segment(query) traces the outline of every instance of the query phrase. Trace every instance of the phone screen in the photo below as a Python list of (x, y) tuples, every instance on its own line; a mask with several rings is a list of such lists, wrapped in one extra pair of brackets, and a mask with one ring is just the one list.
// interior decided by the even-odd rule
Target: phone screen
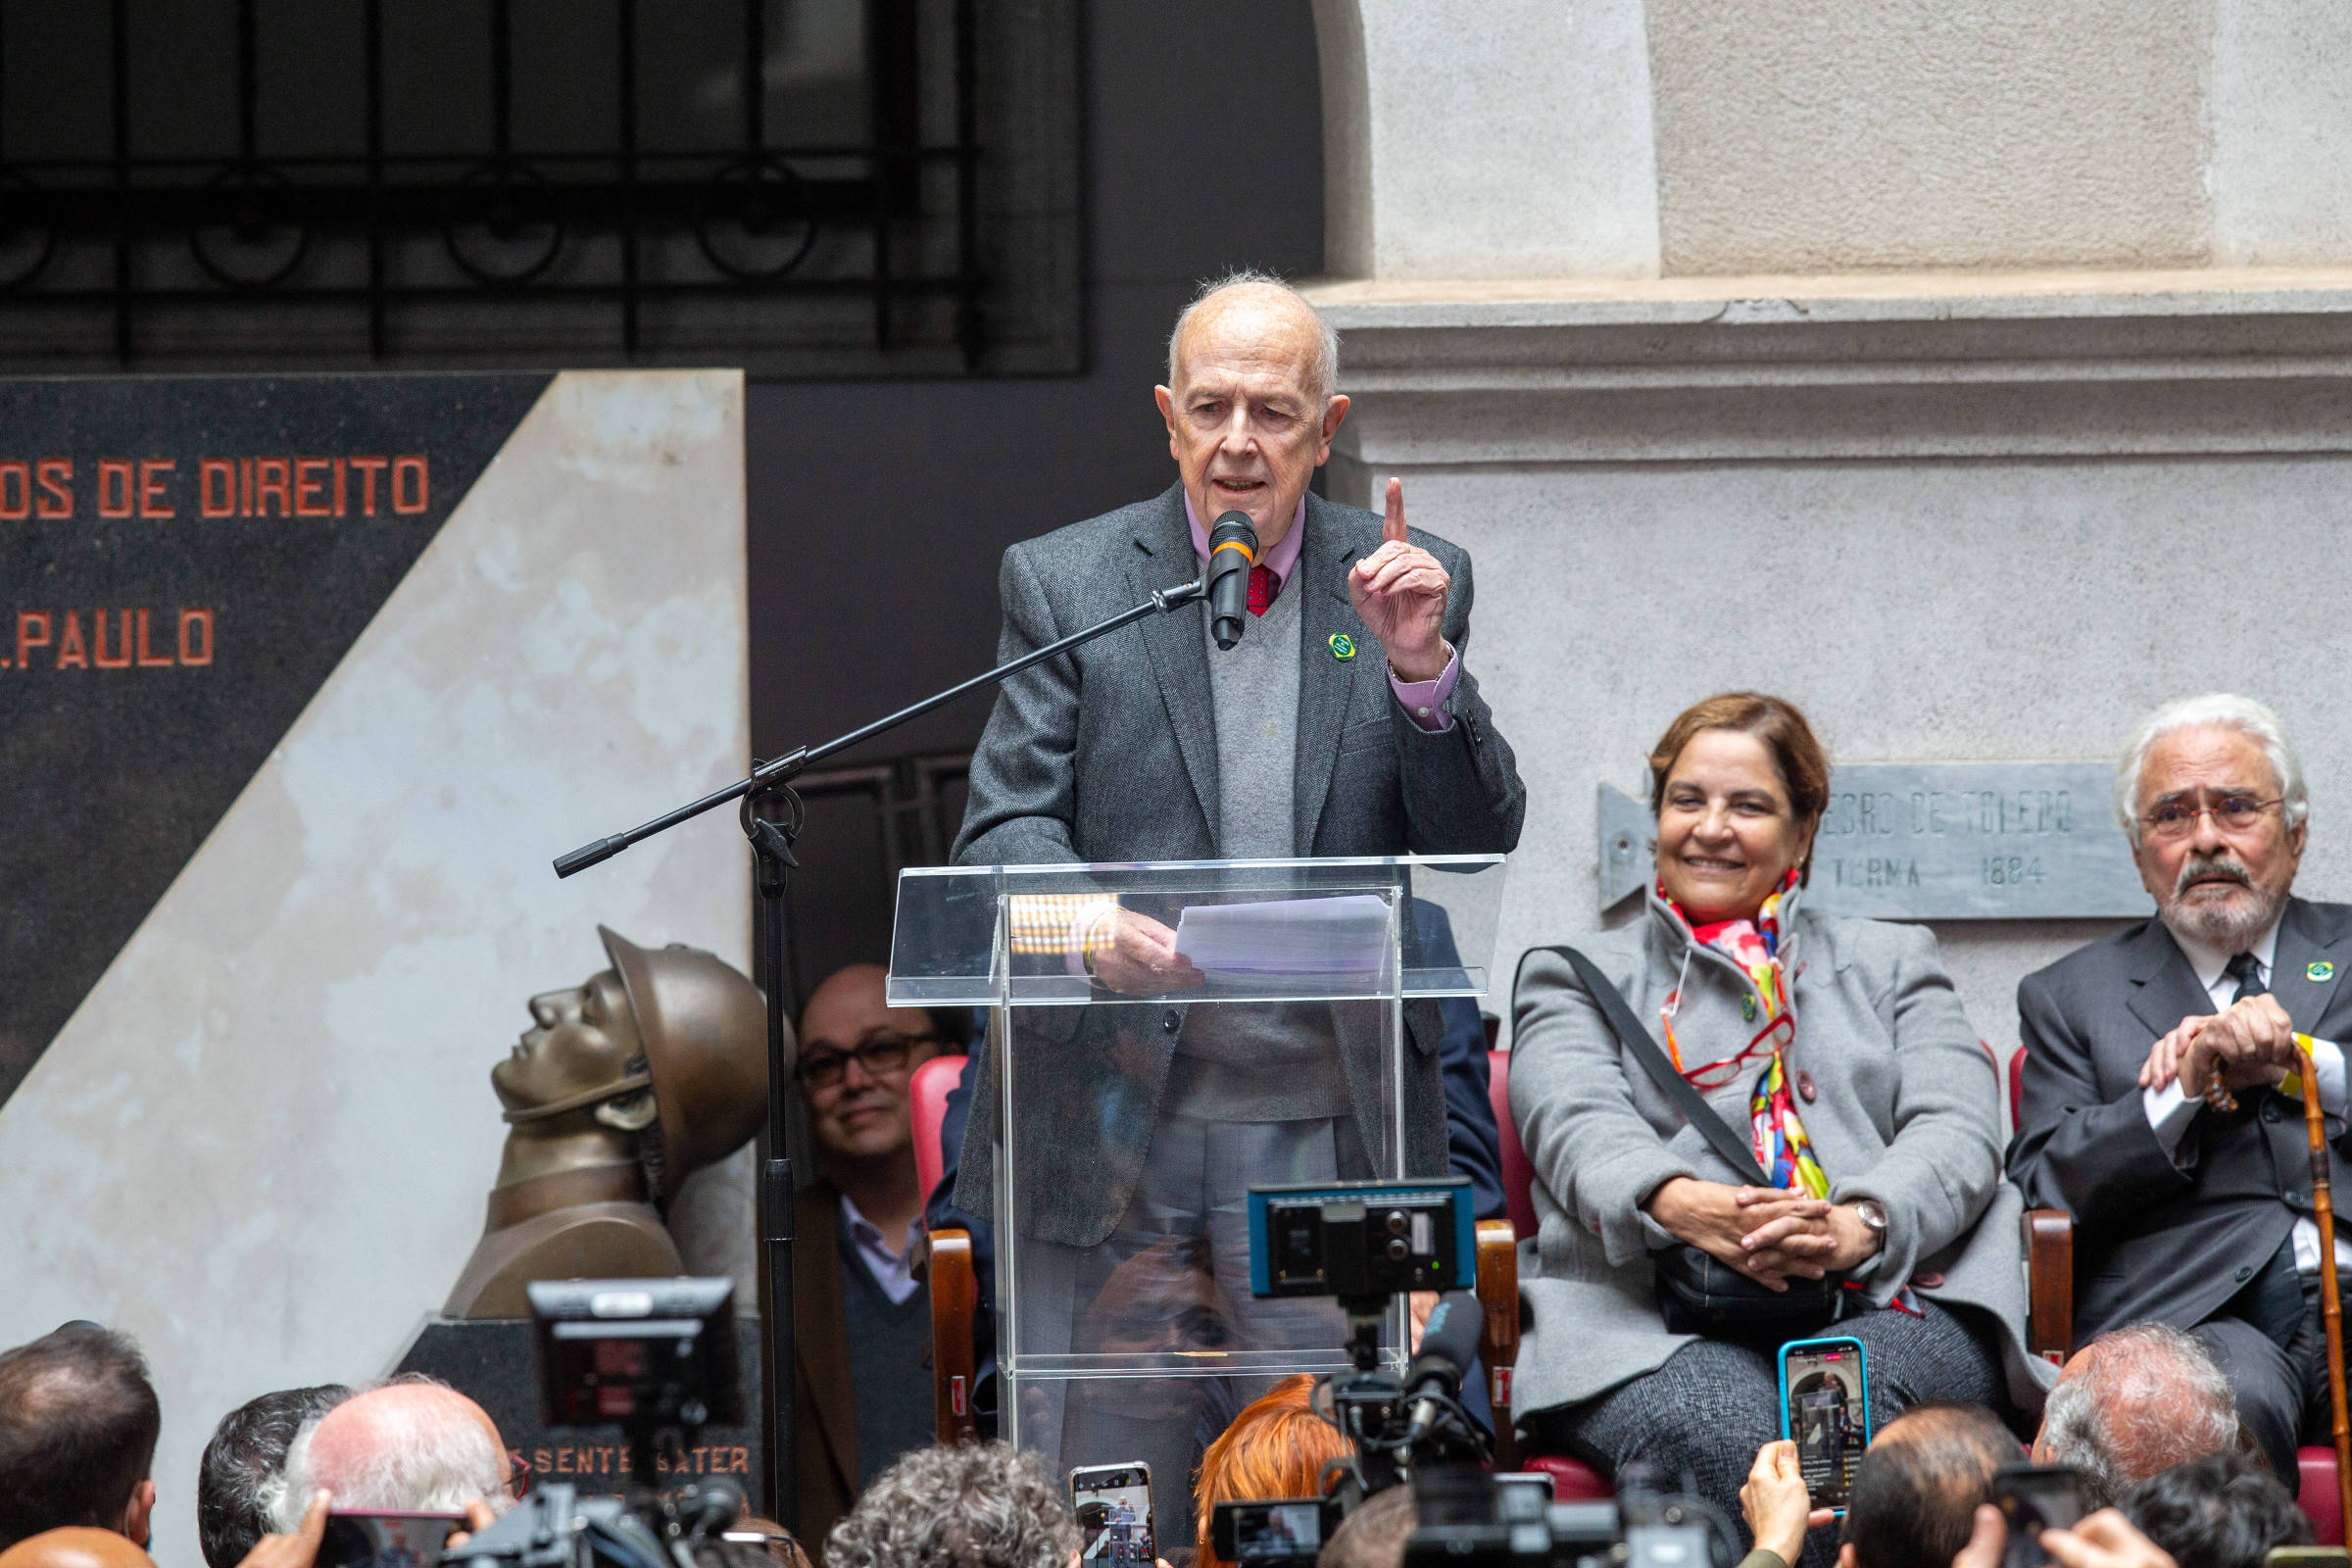
[(2072, 1528), (2085, 1512), (2076, 1472), (2071, 1467), (2021, 1465), (2000, 1467), (1993, 1476), (1992, 1500), (2002, 1513), (2007, 1532), (2003, 1568), (2038, 1568), (2050, 1560), (2038, 1541), (2042, 1530)]
[(1854, 1474), (1869, 1440), (1869, 1419), (1862, 1348), (1857, 1341), (1840, 1340), (1805, 1343), (1788, 1348), (1784, 1353), (1784, 1394), (1787, 1401), (1786, 1430), (1796, 1445), (1800, 1473), (1815, 1506), (1844, 1510), (1850, 1497)]
[(1150, 1470), (1145, 1464), (1140, 1462), (1074, 1469), (1070, 1481), (1073, 1505), (1082, 1533), (1082, 1559), (1115, 1568), (1152, 1568), (1158, 1556), (1153, 1536)]
[(330, 1511), (316, 1561), (317, 1568), (435, 1568), (451, 1534), (464, 1526), (464, 1516), (453, 1513)]
[(1286, 1560), (1315, 1557), (1321, 1544), (1321, 1506), (1315, 1501), (1275, 1501), (1238, 1512), (1235, 1520), (1234, 1552), (1236, 1562)]

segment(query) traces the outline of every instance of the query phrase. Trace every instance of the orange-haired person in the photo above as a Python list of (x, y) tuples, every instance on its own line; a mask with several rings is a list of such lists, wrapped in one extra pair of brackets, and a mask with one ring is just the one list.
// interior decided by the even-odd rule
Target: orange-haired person
[(1215, 1555), (1211, 1542), (1211, 1520), (1216, 1503), (1232, 1500), (1260, 1500), (1317, 1495), (1325, 1463), (1350, 1453), (1350, 1445), (1342, 1432), (1309, 1407), (1313, 1377), (1300, 1373), (1286, 1379), (1242, 1410), (1229, 1427), (1205, 1449), (1196, 1488), (1199, 1546), (1195, 1568), (1232, 1568)]

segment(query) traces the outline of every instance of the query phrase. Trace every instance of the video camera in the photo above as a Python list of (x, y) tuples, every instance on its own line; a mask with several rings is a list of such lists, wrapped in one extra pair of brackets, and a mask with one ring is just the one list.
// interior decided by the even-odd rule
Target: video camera
[(743, 1492), (730, 1480), (705, 1479), (664, 1494), (659, 1483), (665, 1457), (691, 1444), (695, 1430), (708, 1422), (740, 1423), (744, 1409), (730, 1279), (683, 1278), (532, 1282), (528, 1286), (542, 1414), (550, 1425), (618, 1425), (627, 1441), (630, 1490), (624, 1497), (585, 1497), (565, 1483), (536, 1488), (494, 1525), (442, 1557), (443, 1568), (681, 1568), (695, 1541), (712, 1539), (730, 1528), (743, 1508)]
[(1428, 1466), (1414, 1472), (1416, 1529), (1406, 1544), (1404, 1568), (1713, 1568), (1739, 1560), (1739, 1538), (1730, 1521), (1701, 1498), (1660, 1491), (1655, 1471), (1636, 1463), (1621, 1470), (1616, 1500), (1556, 1502), (1544, 1491), (1520, 1487), (1471, 1466)]
[[(1351, 1441), (1355, 1457), (1328, 1496), (1219, 1503), (1212, 1515), (1212, 1544), (1221, 1557), (1236, 1564), (1305, 1563), (1364, 1497), (1402, 1482), (1414, 1486), (1418, 1526), (1407, 1547), (1406, 1568), (1715, 1568), (1738, 1559), (1738, 1533), (1721, 1512), (1697, 1497), (1665, 1492), (1642, 1465), (1625, 1467), (1616, 1501), (1556, 1503), (1546, 1478), (1489, 1473), (1490, 1437), (1458, 1400), (1478, 1351), (1484, 1309), (1475, 1297), (1475, 1229), (1470, 1181), (1456, 1177), (1422, 1181), (1252, 1186), (1248, 1195), (1252, 1293), (1260, 1297), (1333, 1296), (1348, 1315), (1353, 1372), (1329, 1379), (1317, 1389), (1317, 1404)], [(1382, 1364), (1380, 1338), (1386, 1312), (1397, 1295), (1417, 1291), (1444, 1292), (1402, 1375)]]
[[(1252, 1186), (1248, 1193), (1252, 1294), (1262, 1298), (1334, 1297), (1348, 1317), (1353, 1373), (1329, 1380), (1317, 1389), (1318, 1406), (1348, 1436), (1355, 1449), (1354, 1473), (1343, 1491), (1356, 1497), (1395, 1484), (1419, 1463), (1487, 1459), (1489, 1437), (1458, 1403), (1462, 1383), (1476, 1356), (1484, 1311), (1469, 1289), (1475, 1282), (1475, 1231), (1471, 1183), (1464, 1177), (1400, 1182)], [(1425, 1326), (1421, 1347), (1401, 1375), (1382, 1365), (1381, 1331), (1396, 1296), (1415, 1291), (1446, 1292)]]

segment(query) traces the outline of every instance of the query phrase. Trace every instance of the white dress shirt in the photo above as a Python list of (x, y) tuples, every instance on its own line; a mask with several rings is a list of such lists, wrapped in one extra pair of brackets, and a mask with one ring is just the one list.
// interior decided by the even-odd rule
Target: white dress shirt
[(920, 1287), (911, 1272), (906, 1236), (901, 1237), (901, 1250), (894, 1251), (878, 1227), (864, 1216), (844, 1193), (839, 1200), (847, 1225), (861, 1260), (876, 1283), (894, 1305), (905, 1302)]
[[(2182, 1163), (2179, 1148), (2206, 1102), (2186, 1096), (2177, 1078), (2163, 1090), (2143, 1090), (2143, 1106), (2161, 1146), (2178, 1166)], [(2231, 955), (2168, 927), (2217, 1012), (2228, 1009), (2238, 988), (2238, 981), (2226, 973)], [(2340, 1127), (2346, 1108), (2346, 1063), (2338, 1044), (2314, 1038), (2312, 1059), (2324, 1113)], [(2296, 1267), (2303, 1274), (2317, 1273), (2320, 1259), (2318, 1229), (2312, 1218), (2297, 1217), (2292, 1234)], [(2276, 922), (2248, 947), (2264, 986), (2271, 987), (2278, 930)], [(2339, 1266), (2352, 1267), (2352, 1246), (2339, 1234), (2336, 1244)]]

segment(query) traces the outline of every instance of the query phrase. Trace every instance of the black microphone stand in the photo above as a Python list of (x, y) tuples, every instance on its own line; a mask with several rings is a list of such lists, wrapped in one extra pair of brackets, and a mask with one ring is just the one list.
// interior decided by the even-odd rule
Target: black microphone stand
[(559, 858), (553, 864), (559, 878), (569, 877), (641, 842), (730, 801), (742, 800), (738, 818), (754, 854), (758, 899), (755, 934), (756, 961), (766, 1009), (768, 1059), (767, 1148), (757, 1198), (764, 1266), (761, 1281), (761, 1416), (769, 1515), (798, 1534), (793, 1278), (794, 1169), (789, 1102), (794, 1081), (786, 1061), (785, 1033), (792, 1009), (788, 1001), (786, 877), (798, 863), (792, 848), (805, 822), (805, 808), (789, 782), (812, 764), (1122, 626), (1201, 599), (1207, 594), (1206, 574), (1190, 583), (1152, 593), (1148, 601), (832, 740), (757, 763), (748, 777), (620, 834), (595, 841)]

